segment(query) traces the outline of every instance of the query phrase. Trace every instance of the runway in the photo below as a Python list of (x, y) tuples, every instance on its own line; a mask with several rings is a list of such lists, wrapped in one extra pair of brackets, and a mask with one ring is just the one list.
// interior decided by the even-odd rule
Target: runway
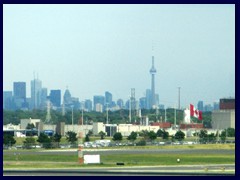
[(150, 166), (132, 167), (104, 168), (101, 167), (99, 168), (66, 169), (50, 169), (52, 170), (44, 169), (39, 169), (17, 170), (19, 169), (4, 170), (3, 173), (4, 176), (26, 176), (24, 175), (31, 176), (166, 176), (164, 175), (173, 176), (185, 175), (193, 176), (212, 175), (229, 176), (233, 176), (235, 173), (235, 165), (230, 165), (224, 164), (226, 165), (195, 165), (163, 166)]
[[(95, 154), (97, 153), (101, 155), (110, 154), (149, 154), (147, 153), (156, 154), (166, 154), (164, 153), (173, 154), (235, 154), (235, 150), (233, 149), (213, 149), (215, 150), (207, 149), (84, 149), (82, 154)], [(77, 153), (77, 149), (65, 149), (61, 150), (49, 150), (29, 151), (17, 151), (19, 150), (13, 151), (3, 151), (3, 154), (11, 154), (15, 153), (28, 154), (40, 154), (57, 154), (72, 155)]]

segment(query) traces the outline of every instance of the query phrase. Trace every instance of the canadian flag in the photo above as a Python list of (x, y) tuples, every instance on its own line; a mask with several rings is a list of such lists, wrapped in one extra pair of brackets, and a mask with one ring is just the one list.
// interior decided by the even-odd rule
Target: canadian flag
[(192, 116), (198, 118), (200, 120), (202, 120), (202, 111), (200, 111), (196, 109), (195, 108), (191, 103), (190, 106), (190, 116)]

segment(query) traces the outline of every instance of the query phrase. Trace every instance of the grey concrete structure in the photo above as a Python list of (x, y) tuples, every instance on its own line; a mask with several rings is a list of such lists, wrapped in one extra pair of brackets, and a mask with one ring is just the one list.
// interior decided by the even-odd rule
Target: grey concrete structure
[(215, 129), (225, 129), (231, 127), (229, 128), (234, 128), (235, 130), (235, 110), (217, 110), (212, 112), (212, 128)]

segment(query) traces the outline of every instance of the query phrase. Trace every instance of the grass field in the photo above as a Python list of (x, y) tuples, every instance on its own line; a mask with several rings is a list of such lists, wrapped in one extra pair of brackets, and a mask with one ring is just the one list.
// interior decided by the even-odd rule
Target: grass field
[[(29, 154), (27, 155), (21, 154), (15, 157), (12, 153), (9, 155), (3, 154), (3, 169), (10, 168), (73, 168), (81, 166), (82, 167), (105, 166), (109, 167), (116, 166), (116, 162), (121, 162), (125, 164), (130, 166), (157, 165), (175, 165), (179, 164), (183, 165), (196, 165), (203, 164), (201, 165), (212, 164), (235, 164), (235, 154), (225, 155), (227, 154), (213, 154), (209, 155), (205, 154), (170, 154), (166, 153), (162, 154), (117, 154), (101, 155), (100, 160), (102, 164), (96, 165), (79, 165), (77, 155), (59, 155), (53, 155), (43, 154), (33, 155)], [(173, 148), (180, 148), (187, 149), (191, 148), (200, 149), (235, 149), (235, 144), (210, 144), (208, 145), (195, 145), (165, 146), (144, 146), (144, 148), (166, 148), (164, 149)], [(37, 150), (22, 150), (17, 152), (26, 151), (39, 151)], [(180, 157), (181, 161), (180, 164), (176, 160)], [(130, 148), (136, 148), (135, 146)]]

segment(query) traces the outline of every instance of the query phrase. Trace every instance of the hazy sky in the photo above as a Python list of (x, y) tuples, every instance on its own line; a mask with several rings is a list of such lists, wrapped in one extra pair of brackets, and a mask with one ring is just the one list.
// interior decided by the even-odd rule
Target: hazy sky
[(205, 105), (224, 97), (235, 96), (235, 5), (164, 5), (160, 4), (156, 5), (61, 5), (15, 5), (3, 4), (3, 90), (13, 90), (13, 82), (22, 81), (27, 82), (27, 96), (30, 97), (30, 82), (35, 76), (42, 80), (42, 86), (48, 88), (48, 93), (52, 89), (62, 89), (62, 96), (67, 86), (73, 97), (79, 97), (80, 101), (93, 98), (93, 95), (104, 95), (105, 91), (110, 91), (113, 95), (113, 101), (121, 97), (125, 101), (130, 96), (131, 88), (135, 88), (136, 99), (145, 96), (146, 89), (151, 89), (151, 76), (149, 72), (151, 65), (151, 56), (155, 55), (155, 65), (157, 72), (155, 81), (156, 91), (159, 95), (160, 103), (170, 107), (178, 103), (178, 87), (181, 87), (181, 106), (185, 107), (192, 103), (196, 105), (199, 100), (203, 100)]

